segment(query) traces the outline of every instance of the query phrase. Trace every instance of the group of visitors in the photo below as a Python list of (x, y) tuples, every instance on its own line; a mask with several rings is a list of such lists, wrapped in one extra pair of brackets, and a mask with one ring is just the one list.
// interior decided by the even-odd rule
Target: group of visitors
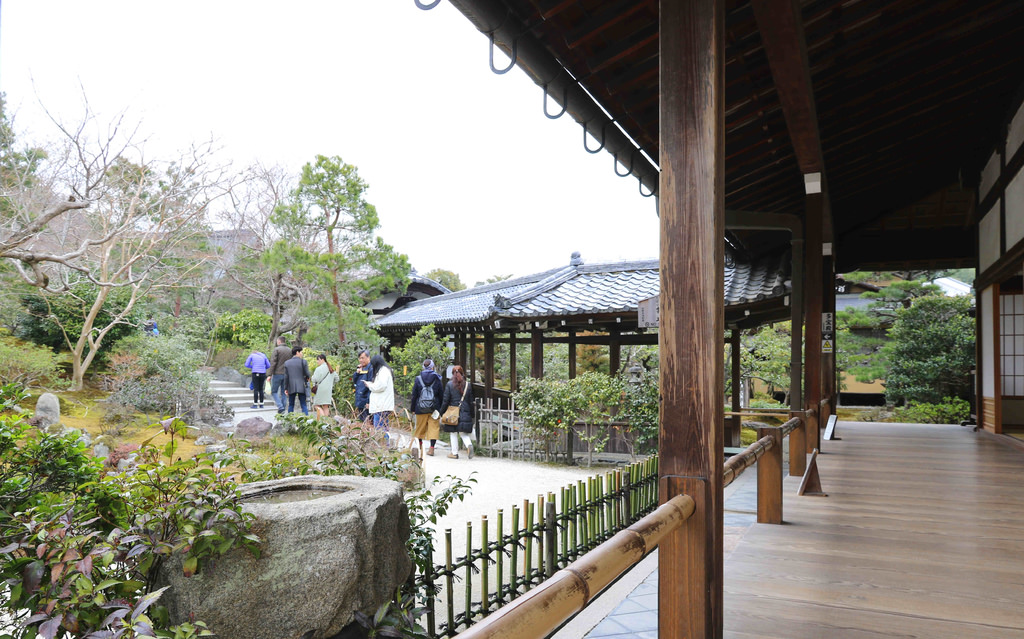
[(310, 403), (318, 416), (325, 417), (329, 415), (333, 400), (333, 387), (338, 378), (325, 353), (316, 356), (317, 366), (311, 375), (308, 362), (303, 358), (303, 347), (288, 348), (285, 337), (279, 337), (270, 358), (260, 351), (254, 351), (243, 364), (253, 372), (250, 387), (253, 391), (253, 408), (264, 408), (266, 377), (271, 377), (271, 395), (279, 414), (294, 412), (296, 399), (303, 414), (308, 415)]
[[(451, 451), (447, 457), (458, 460), (460, 437), (469, 459), (474, 453), (471, 435), (473, 428), (473, 393), (462, 366), (453, 366), (450, 381), (445, 385), (430, 358), (422, 362), (423, 371), (414, 379), (410, 405), (416, 416), (412, 441), (418, 441), (421, 457), (424, 453), (424, 440), (431, 442), (424, 454), (433, 456), (442, 429), (450, 435)], [(271, 378), (271, 394), (279, 413), (294, 412), (296, 398), (304, 415), (308, 415), (307, 396), (312, 395), (311, 402), (318, 417), (327, 417), (333, 404), (333, 387), (339, 377), (324, 354), (317, 355), (317, 367), (311, 374), (301, 347), (288, 348), (285, 338), (279, 337), (270, 358), (255, 350), (244, 363), (252, 372), (253, 408), (263, 408), (267, 376)], [(358, 354), (358, 365), (351, 378), (355, 393), (355, 406), (360, 421), (372, 423), (375, 429), (389, 432), (391, 415), (395, 412), (394, 377), (382, 354), (372, 356), (365, 349)]]

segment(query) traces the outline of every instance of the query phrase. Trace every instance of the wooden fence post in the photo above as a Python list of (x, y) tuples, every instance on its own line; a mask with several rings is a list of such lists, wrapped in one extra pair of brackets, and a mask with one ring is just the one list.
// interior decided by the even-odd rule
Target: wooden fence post
[(780, 429), (776, 427), (763, 427), (758, 429), (758, 439), (771, 435), (773, 442), (772, 447), (757, 460), (757, 523), (781, 524), (783, 515), (782, 466), (782, 448), (783, 440)]

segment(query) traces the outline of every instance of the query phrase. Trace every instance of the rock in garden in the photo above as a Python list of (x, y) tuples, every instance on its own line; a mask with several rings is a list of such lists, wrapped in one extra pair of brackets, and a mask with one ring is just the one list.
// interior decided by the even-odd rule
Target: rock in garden
[(106, 444), (102, 443), (98, 443), (93, 446), (93, 456), (97, 458), (105, 458), (109, 457), (110, 452), (110, 448)]
[(226, 451), (228, 447), (226, 444), (221, 444), (210, 444), (206, 445), (205, 452), (210, 453), (221, 453)]
[[(379, 605), (389, 600), (411, 572), (411, 563), (404, 549), (409, 534), (408, 515), (400, 485), (380, 478), (305, 476), (244, 485), (245, 509), (255, 515), (254, 529), (263, 537), (259, 559), (240, 547), (201, 568), (197, 575), (185, 579), (180, 560), (168, 561), (160, 568), (159, 585), (172, 585), (160, 600), (169, 610), (172, 623), (181, 623), (192, 618), (203, 619), (217, 636), (251, 639), (322, 639), (333, 636), (353, 620), (355, 610), (372, 616)], [(279, 504), (261, 497), (269, 494), (270, 499), (306, 497)]]
[(248, 384), (245, 378), (236, 370), (230, 367), (219, 367), (214, 373), (214, 379), (233, 383), (240, 387), (247, 387)]
[(213, 437), (204, 435), (196, 438), (195, 441), (195, 445), (200, 446), (206, 446), (214, 444), (218, 444), (219, 440)]
[(265, 437), (271, 430), (274, 425), (260, 417), (250, 417), (238, 423), (235, 430), (235, 436), (241, 438), (249, 439), (254, 438)]
[(34, 417), (36, 418), (40, 428), (45, 428), (49, 426), (60, 422), (60, 405), (58, 397), (51, 393), (42, 393), (37, 400)]

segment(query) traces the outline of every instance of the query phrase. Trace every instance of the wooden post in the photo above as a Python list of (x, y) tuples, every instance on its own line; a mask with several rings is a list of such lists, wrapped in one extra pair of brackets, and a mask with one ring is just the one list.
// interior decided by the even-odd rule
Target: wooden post
[(465, 343), (464, 334), (460, 332), (455, 332), (453, 337), (454, 345), (454, 364), (461, 365), (465, 369), (466, 365), (465, 354)]
[(619, 331), (616, 329), (609, 329), (609, 375), (613, 377), (617, 375), (621, 366), (620, 360), (621, 358), (621, 350), (619, 338)]
[[(835, 272), (835, 259), (833, 255), (824, 256), (824, 278), (823, 282), (824, 306), (824, 311), (830, 313), (833, 319), (832, 346), (832, 352), (824, 354), (823, 371), (823, 389), (824, 397), (829, 399), (829, 414), (835, 414), (838, 403), (838, 384), (836, 364), (836, 356), (838, 351), (837, 334), (837, 329), (835, 325), (836, 307)], [(825, 422), (821, 422), (823, 427)]]
[(822, 244), (823, 230), (822, 225), (824, 198), (820, 192), (806, 195), (805, 240), (806, 238), (805, 281), (806, 336), (805, 353), (805, 408), (815, 410), (814, 417), (808, 414), (805, 426), (806, 440), (805, 449), (807, 453), (820, 448), (820, 431), (817, 416), (822, 395), (822, 354), (821, 350), (823, 298), (822, 291), (823, 267)]
[(516, 331), (512, 330), (510, 333), (509, 342), (509, 357), (510, 373), (509, 384), (510, 392), (515, 392), (518, 390), (517, 365), (516, 352), (517, 348)]
[(477, 337), (475, 332), (468, 334), (467, 345), (468, 368), (465, 369), (467, 373), (468, 379), (471, 384), (475, 382), (476, 378), (475, 372), (476, 370), (476, 343)]
[[(741, 331), (737, 328), (733, 328), (730, 334), (731, 374), (732, 396), (732, 412), (739, 413), (742, 407), (741, 400), (741, 387), (740, 345)], [(725, 439), (726, 445), (733, 447), (739, 447), (741, 443), (742, 416), (738, 414), (730, 418), (731, 426), (728, 430)]]
[[(803, 395), (802, 391), (803, 381), (803, 293), (805, 289), (804, 280), (804, 240), (795, 236), (791, 241), (792, 264), (791, 273), (792, 285), (790, 307), (791, 311), (790, 398), (791, 417), (799, 416), (803, 406)], [(802, 476), (806, 465), (806, 423), (802, 418), (800, 424), (790, 435), (789, 456), (789, 472), (791, 476)]]
[(488, 330), (484, 335), (484, 394), (485, 402), (489, 407), (492, 394), (492, 390), (494, 385), (494, 335), (492, 331)]
[(782, 457), (783, 439), (781, 435), (781, 429), (777, 427), (758, 428), (758, 440), (770, 434), (774, 441), (774, 445), (757, 462), (757, 522), (762, 523), (781, 524), (783, 519), (783, 489)]
[(538, 328), (534, 328), (531, 333), (531, 377), (536, 378), (543, 378), (543, 331)]
[(660, 503), (684, 492), (695, 501), (696, 511), (684, 525), (661, 541), (659, 552), (659, 638), (664, 639), (700, 638), (717, 639), (723, 636), (722, 458), (723, 391), (724, 145), (724, 0), (693, 0), (689, 2), (666, 1), (660, 4), (660, 266), (660, 390), (661, 396), (659, 456)]
[(568, 331), (568, 356), (569, 360), (568, 367), (569, 367), (568, 374), (570, 379), (575, 379), (577, 372), (577, 366), (576, 334), (575, 329), (570, 328)]

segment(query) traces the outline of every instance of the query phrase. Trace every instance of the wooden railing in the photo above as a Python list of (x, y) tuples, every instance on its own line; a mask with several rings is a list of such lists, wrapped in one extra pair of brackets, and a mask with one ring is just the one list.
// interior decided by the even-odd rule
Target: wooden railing
[[(680, 526), (694, 513), (694, 501), (688, 495), (676, 495), (638, 522), (587, 553), (528, 593), (459, 634), (458, 639), (498, 638), (505, 639), (540, 639), (549, 635), (582, 610), (605, 588), (630, 569), (658, 544), (661, 539)], [(723, 469), (723, 487), (729, 485), (748, 468), (756, 463), (758, 467), (758, 503), (757, 522), (782, 524), (782, 451), (784, 438), (794, 433), (802, 433), (806, 422), (803, 417), (795, 416), (780, 426), (758, 428), (759, 439), (726, 462)], [(790, 454), (801, 458), (802, 440), (798, 448), (791, 440)], [(813, 409), (805, 412), (813, 417), (817, 413)]]
[(586, 607), (594, 597), (657, 546), (661, 539), (679, 527), (694, 513), (695, 503), (688, 495), (677, 495), (648, 515), (555, 574), (535, 589), (460, 634), (461, 639), (495, 638), (512, 639), (534, 639), (547, 636)]

